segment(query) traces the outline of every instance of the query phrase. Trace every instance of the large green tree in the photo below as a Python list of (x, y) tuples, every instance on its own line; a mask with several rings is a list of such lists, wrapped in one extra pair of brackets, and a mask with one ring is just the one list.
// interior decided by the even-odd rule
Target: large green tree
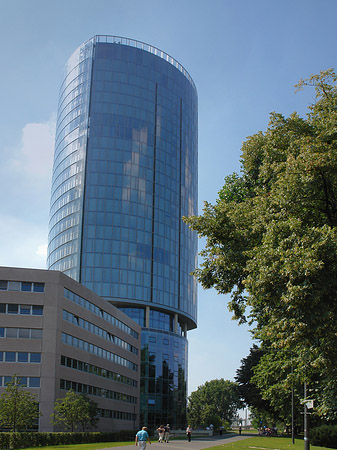
[[(240, 395), (246, 405), (249, 406), (251, 414), (257, 419), (262, 420), (263, 424), (270, 424), (282, 422), (284, 426), (292, 424), (292, 413), (294, 413), (294, 420), (295, 426), (303, 421), (302, 413), (304, 408), (300, 401), (303, 397), (303, 385), (290, 375), (293, 370), (292, 359), (289, 360), (287, 352), (268, 350), (270, 349), (262, 350), (254, 344), (250, 351), (249, 355), (241, 360), (241, 366), (237, 369), (235, 379), (238, 385)], [(294, 411), (292, 411), (292, 394), (294, 401)]]
[(193, 426), (208, 426), (212, 424), (216, 427), (218, 427), (225, 424), (233, 419), (237, 410), (241, 408), (242, 404), (236, 383), (222, 379), (216, 379), (205, 383), (204, 385), (199, 386), (197, 390), (191, 393), (188, 399), (188, 421)]
[(67, 430), (74, 431), (80, 428), (83, 431), (88, 428), (95, 427), (99, 419), (97, 416), (98, 413), (97, 404), (87, 396), (82, 394), (78, 394), (71, 390), (69, 390), (64, 398), (60, 398), (55, 401), (54, 408), (55, 413), (52, 416), (53, 425), (59, 424)]
[(37, 399), (35, 395), (25, 390), (23, 384), (19, 382), (21, 377), (13, 376), (0, 397), (0, 426), (3, 428), (7, 428), (11, 431), (24, 431), (35, 426), (36, 422), (40, 415)]
[[(185, 218), (190, 227), (206, 238), (206, 247), (201, 253), (203, 260), (201, 267), (195, 272), (204, 288), (214, 287), (219, 293), (231, 293), (230, 309), (240, 322), (249, 321), (253, 326), (253, 336), (261, 342), (264, 348), (282, 349), (288, 356), (287, 369), (292, 363), (296, 380), (309, 382), (316, 387), (317, 411), (328, 418), (337, 417), (337, 368), (337, 335), (336, 331), (337, 315), (337, 155), (337, 78), (333, 70), (329, 69), (300, 82), (298, 88), (313, 86), (316, 93), (315, 102), (309, 106), (305, 120), (295, 113), (288, 118), (273, 112), (267, 130), (249, 137), (242, 145), (241, 173), (227, 176), (215, 206), (206, 202), (201, 216)], [(285, 357), (263, 356), (264, 365), (259, 364), (261, 379), (267, 372), (274, 377), (281, 372)], [(280, 383), (291, 385), (292, 380), (289, 374)], [(275, 397), (270, 391), (266, 396)]]

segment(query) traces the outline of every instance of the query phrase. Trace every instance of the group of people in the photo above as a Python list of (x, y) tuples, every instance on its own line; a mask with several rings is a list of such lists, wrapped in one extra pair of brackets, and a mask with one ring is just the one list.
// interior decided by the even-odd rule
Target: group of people
[[(151, 443), (149, 435), (147, 429), (148, 428), (144, 426), (141, 430), (137, 432), (135, 440), (135, 446), (139, 445), (140, 449), (141, 450), (145, 450), (147, 441), (151, 444)], [(169, 443), (170, 427), (169, 423), (165, 426), (161, 424), (157, 430), (159, 437), (158, 442), (160, 443), (164, 442)], [(191, 442), (192, 429), (190, 425), (188, 425), (186, 429), (186, 433), (188, 441), (189, 442)]]
[(168, 423), (166, 426), (162, 425), (161, 424), (157, 430), (159, 437), (158, 442), (162, 443), (163, 442), (169, 443), (170, 427)]

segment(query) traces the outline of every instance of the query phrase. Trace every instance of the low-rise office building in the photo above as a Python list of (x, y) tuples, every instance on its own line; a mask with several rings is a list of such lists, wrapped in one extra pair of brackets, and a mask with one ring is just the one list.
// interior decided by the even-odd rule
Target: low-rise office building
[(61, 272), (44, 270), (0, 267), (0, 394), (4, 391), (6, 384), (13, 375), (17, 376), (30, 392), (36, 393), (42, 415), (39, 422), (39, 431), (58, 431), (58, 427), (52, 425), (51, 420), (55, 399), (64, 397), (69, 390), (86, 394), (98, 404), (100, 419), (96, 430), (111, 431), (137, 428), (139, 419), (140, 337), (141, 327), (119, 310), (105, 300)]

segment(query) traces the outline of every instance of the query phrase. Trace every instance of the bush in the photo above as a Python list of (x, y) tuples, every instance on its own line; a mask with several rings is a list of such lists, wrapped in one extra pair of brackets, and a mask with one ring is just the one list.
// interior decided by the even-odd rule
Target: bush
[(116, 442), (133, 440), (136, 433), (134, 430), (122, 430), (118, 432), (35, 432), (0, 432), (0, 449), (2, 450), (15, 449), (53, 445), (60, 445), (79, 444), (101, 442)]
[(313, 445), (337, 449), (337, 425), (323, 425), (314, 428), (310, 430), (310, 439)]

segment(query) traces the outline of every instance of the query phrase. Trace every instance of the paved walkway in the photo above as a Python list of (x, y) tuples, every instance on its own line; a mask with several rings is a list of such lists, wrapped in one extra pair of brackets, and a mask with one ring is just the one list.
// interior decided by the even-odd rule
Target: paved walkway
[[(246, 439), (250, 437), (256, 436), (256, 434), (245, 434), (241, 435), (235, 434), (226, 434), (222, 436), (204, 437), (197, 437), (193, 438), (193, 432), (192, 434), (192, 441), (188, 442), (187, 440), (175, 439), (171, 440), (169, 444), (163, 443), (158, 443), (158, 441), (152, 441), (152, 444), (147, 444), (146, 450), (189, 450), (200, 450), (241, 440)], [(101, 447), (103, 448), (99, 450), (126, 450), (130, 446), (120, 446), (116, 447), (111, 447), (107, 448)], [(140, 448), (137, 445), (137, 450)]]

